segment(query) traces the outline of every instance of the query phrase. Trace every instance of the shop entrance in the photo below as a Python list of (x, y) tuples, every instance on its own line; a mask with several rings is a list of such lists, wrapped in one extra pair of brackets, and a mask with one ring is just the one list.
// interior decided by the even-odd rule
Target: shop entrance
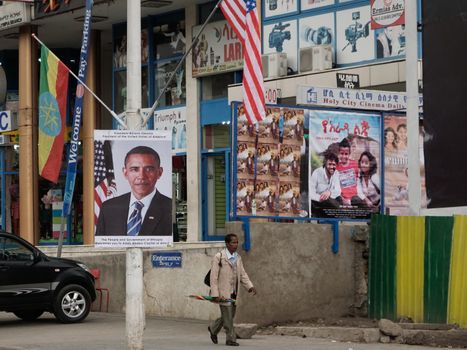
[(228, 220), (230, 209), (229, 201), (230, 195), (229, 185), (230, 161), (230, 150), (225, 150), (214, 152), (207, 152), (202, 154), (202, 215), (203, 219), (202, 226), (202, 230), (203, 240), (222, 240), (225, 233), (225, 224)]

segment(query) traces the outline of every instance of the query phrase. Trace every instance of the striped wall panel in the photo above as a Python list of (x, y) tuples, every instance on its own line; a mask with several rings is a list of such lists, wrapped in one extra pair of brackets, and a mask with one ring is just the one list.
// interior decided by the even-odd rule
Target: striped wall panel
[(387, 318), (395, 320), (401, 317), (409, 317), (415, 322), (440, 323), (456, 323), (463, 327), (467, 327), (467, 216), (445, 217), (397, 217), (381, 215), (372, 216), (370, 240), (369, 279), (369, 316), (373, 318)]
[(456, 323), (467, 328), (467, 216), (455, 216), (452, 243), (452, 247), (449, 291), (448, 304), (448, 314), (447, 321), (450, 323)]
[(377, 215), (373, 215), (371, 223), (370, 248), (368, 309), (369, 316), (373, 318), (383, 318), (395, 319), (396, 313), (395, 276), (396, 228), (397, 221), (396, 217)]
[(397, 217), (396, 265), (396, 283), (397, 317), (409, 317), (415, 322), (422, 322), (423, 318), (423, 293), (424, 259), (425, 221), (424, 217)]

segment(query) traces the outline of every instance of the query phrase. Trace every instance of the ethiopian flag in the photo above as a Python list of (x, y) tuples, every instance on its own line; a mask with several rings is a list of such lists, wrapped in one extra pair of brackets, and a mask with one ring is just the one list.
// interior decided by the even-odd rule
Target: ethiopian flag
[(64, 140), (66, 109), (68, 85), (68, 68), (47, 48), (42, 45), (41, 54), (40, 87), (39, 92), (39, 149), (38, 153), (39, 163), (39, 175), (55, 184), (58, 180), (62, 159)]

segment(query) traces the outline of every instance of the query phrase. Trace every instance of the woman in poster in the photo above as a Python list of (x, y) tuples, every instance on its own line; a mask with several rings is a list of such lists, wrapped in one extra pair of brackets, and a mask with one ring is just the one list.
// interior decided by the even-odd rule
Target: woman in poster
[(369, 151), (363, 151), (358, 161), (359, 171), (359, 175), (357, 183), (357, 192), (360, 199), (359, 203), (351, 203), (360, 207), (377, 208), (380, 203), (380, 183), (379, 178), (376, 173), (377, 171), (377, 164), (376, 159)]
[(401, 123), (403, 124), (399, 124), (397, 128), (397, 148), (400, 150), (406, 150), (407, 148), (407, 127), (405, 123)]
[(397, 152), (398, 148), (397, 143), (397, 135), (396, 133), (392, 127), (387, 127), (384, 131), (384, 146), (385, 152), (393, 153)]

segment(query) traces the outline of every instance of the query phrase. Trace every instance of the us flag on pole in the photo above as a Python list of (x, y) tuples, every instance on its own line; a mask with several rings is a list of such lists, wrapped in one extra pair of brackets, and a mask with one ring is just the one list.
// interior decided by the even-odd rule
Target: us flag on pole
[(115, 180), (111, 146), (110, 141), (94, 141), (94, 202), (94, 215), (95, 223), (97, 223), (102, 203), (116, 194), (116, 184)]
[(250, 123), (254, 124), (264, 119), (265, 115), (265, 107), (264, 90), (260, 44), (260, 32), (259, 23), (255, 0), (225, 0), (221, 2), (220, 7), (226, 19), (236, 33), (243, 45), (244, 58), (243, 79), (243, 95), (246, 115)]

